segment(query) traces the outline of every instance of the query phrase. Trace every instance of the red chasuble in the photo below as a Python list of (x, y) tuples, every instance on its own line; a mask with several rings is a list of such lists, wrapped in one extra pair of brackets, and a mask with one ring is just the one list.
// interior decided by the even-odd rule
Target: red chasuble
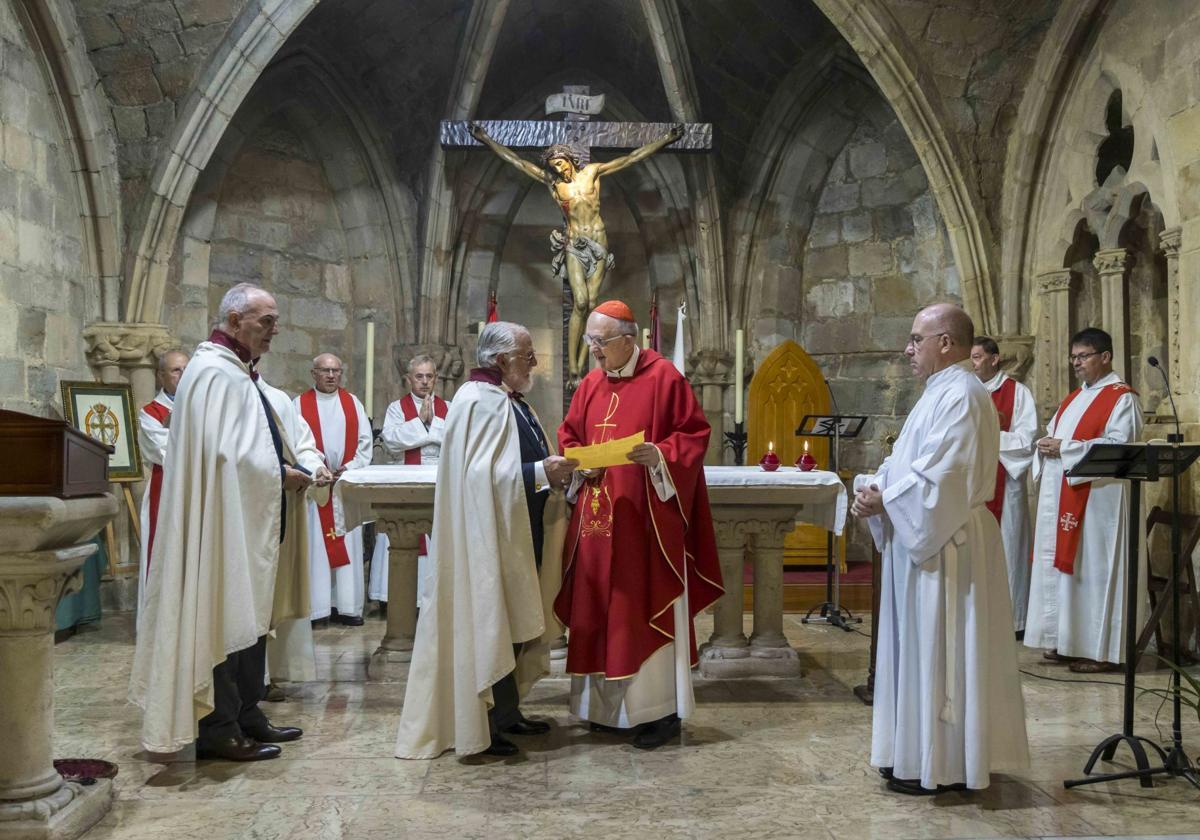
[[(1081, 528), (1092, 485), (1090, 481), (1079, 485), (1070, 485), (1065, 474), (1061, 480), (1054, 567), (1065, 574), (1073, 574), (1079, 543), (1082, 533)], [(1127, 393), (1135, 393), (1132, 388), (1123, 383), (1115, 383), (1102, 389), (1087, 408), (1076, 424), (1071, 440), (1084, 441), (1101, 437), (1111, 414), (1120, 398)], [(1055, 433), (1058, 434), (1058, 423), (1066, 409), (1082, 390), (1077, 388), (1064, 400), (1055, 416)]]
[[(331, 495), (324, 505), (317, 506), (318, 516), (325, 544), (328, 562), (331, 569), (349, 565), (351, 561), (345, 546), (345, 537), (337, 535), (334, 522), (333, 500)], [(358, 441), (358, 413), (349, 392), (339, 388), (338, 393), (340, 403), (345, 419), (345, 436), (342, 463), (327, 465), (335, 472), (356, 456)], [(314, 436), (316, 447), (324, 454), (323, 438), (315, 389), (310, 389), (300, 397), (301, 415), (308, 424)]]
[[(1015, 403), (1016, 383), (1012, 378), (1006, 378), (999, 388), (990, 394), (998, 413), (1001, 432), (1007, 432), (1011, 430), (1012, 415)], [(994, 515), (998, 523), (1001, 523), (1004, 503), (1005, 487), (1008, 474), (1002, 462), (998, 462), (994, 496), (986, 506)]]
[[(419, 408), (410, 392), (400, 399), (401, 410), (405, 421), (411, 421), (419, 417)], [(405, 450), (404, 459), (404, 465), (421, 465), (421, 447)], [(438, 396), (434, 395), (434, 417), (445, 419), (448, 409), (448, 404)]]
[[(153, 464), (149, 485), (146, 491), (149, 495), (148, 512), (148, 527), (146, 559), (148, 575), (155, 532), (163, 479), (163, 470), (161, 464)], [(141, 409), (161, 425), (165, 424), (172, 410), (157, 401), (152, 401)]]
[(689, 385), (672, 364), (653, 350), (642, 350), (630, 379), (609, 379), (603, 370), (593, 370), (582, 380), (559, 432), (560, 448), (599, 443), (644, 431), (646, 441), (658, 446), (677, 495), (662, 503), (652, 485), (649, 469), (635, 463), (608, 468), (600, 481), (583, 486), (574, 507), (563, 554), (563, 581), (554, 606), (555, 613), (569, 629), (566, 671), (573, 674), (601, 674), (610, 679), (633, 677), (652, 654), (686, 630), (675, 627), (672, 605), (683, 595), (686, 576), (690, 617), (686, 633), (692, 664), (697, 662), (693, 617), (718, 599), (723, 590), (702, 463), (711, 429)]

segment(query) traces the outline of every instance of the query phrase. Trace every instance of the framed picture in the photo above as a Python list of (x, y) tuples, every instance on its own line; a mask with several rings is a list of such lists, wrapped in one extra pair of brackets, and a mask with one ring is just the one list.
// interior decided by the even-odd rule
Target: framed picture
[(108, 477), (111, 482), (124, 482), (141, 481), (143, 476), (131, 387), (126, 383), (104, 383), (89, 381), (64, 381), (60, 382), (65, 418), (70, 425), (96, 439), (115, 448), (114, 453), (109, 456)]

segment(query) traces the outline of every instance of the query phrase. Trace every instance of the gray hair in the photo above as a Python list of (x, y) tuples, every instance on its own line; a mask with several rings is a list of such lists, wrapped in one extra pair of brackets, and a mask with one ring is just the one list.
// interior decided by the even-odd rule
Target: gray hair
[(621, 335), (637, 337), (641, 334), (637, 321), (627, 321), (610, 316), (602, 312), (593, 312), (592, 314), (606, 319), (616, 324), (616, 334)]
[(420, 354), (411, 358), (407, 363), (406, 370), (407, 374), (412, 374), (418, 366), (425, 364), (429, 364), (433, 365), (436, 373), (437, 365), (433, 357), (427, 354)]
[(190, 357), (188, 353), (179, 348), (173, 348), (164, 352), (158, 357), (157, 368), (158, 372), (165, 372), (168, 365), (168, 359), (172, 356), (177, 355), (181, 355), (190, 361)]
[(529, 331), (524, 326), (512, 322), (502, 321), (497, 321), (485, 325), (478, 338), (476, 353), (477, 366), (485, 368), (497, 368), (496, 357), (501, 354), (512, 353), (516, 349), (518, 336)]
[(218, 309), (217, 324), (228, 324), (229, 315), (233, 313), (242, 314), (246, 311), (250, 304), (250, 298), (255, 291), (265, 291), (260, 287), (251, 283), (239, 283), (230, 288), (223, 297)]

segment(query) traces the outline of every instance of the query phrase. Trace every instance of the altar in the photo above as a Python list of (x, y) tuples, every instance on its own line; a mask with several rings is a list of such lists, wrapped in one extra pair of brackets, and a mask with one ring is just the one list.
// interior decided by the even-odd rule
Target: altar
[[(705, 467), (725, 591), (714, 607), (714, 632), (701, 651), (700, 672), (709, 677), (768, 675), (787, 676), (800, 674), (799, 656), (784, 637), (782, 572), (784, 539), (801, 522), (842, 533), (848, 506), (846, 487), (834, 473), (826, 471), (803, 472), (787, 466), (772, 474), (755, 467)], [(368, 675), (376, 681), (396, 678), (395, 666), (410, 661), (416, 626), (417, 556), (421, 536), (431, 529), (437, 466), (378, 465), (346, 472), (334, 487), (343, 504), (343, 520), (338, 527), (348, 529), (374, 519), (377, 531), (389, 536), (388, 614), (385, 634), (369, 665)], [(749, 639), (743, 631), (743, 568), (747, 553), (751, 557), (754, 577), (753, 622)]]

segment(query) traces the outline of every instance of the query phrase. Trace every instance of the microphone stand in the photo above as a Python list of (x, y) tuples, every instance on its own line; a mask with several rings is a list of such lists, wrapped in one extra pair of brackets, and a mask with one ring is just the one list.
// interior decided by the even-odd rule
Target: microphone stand
[[(1182, 745), (1181, 718), (1181, 639), (1179, 593), (1181, 579), (1181, 533), (1179, 487), (1179, 448), (1183, 440), (1179, 415), (1166, 371), (1157, 358), (1152, 356), (1146, 361), (1162, 375), (1174, 416), (1175, 433), (1167, 435), (1172, 449), (1171, 502), (1172, 506), (1171, 545), (1171, 610), (1173, 634), (1172, 647), (1172, 661), (1173, 667), (1171, 679), (1173, 711), (1171, 747), (1165, 763), (1166, 770), (1173, 776), (1183, 776), (1195, 786), (1200, 788), (1200, 780)], [(1126, 656), (1132, 656), (1134, 652), (1128, 651)]]

